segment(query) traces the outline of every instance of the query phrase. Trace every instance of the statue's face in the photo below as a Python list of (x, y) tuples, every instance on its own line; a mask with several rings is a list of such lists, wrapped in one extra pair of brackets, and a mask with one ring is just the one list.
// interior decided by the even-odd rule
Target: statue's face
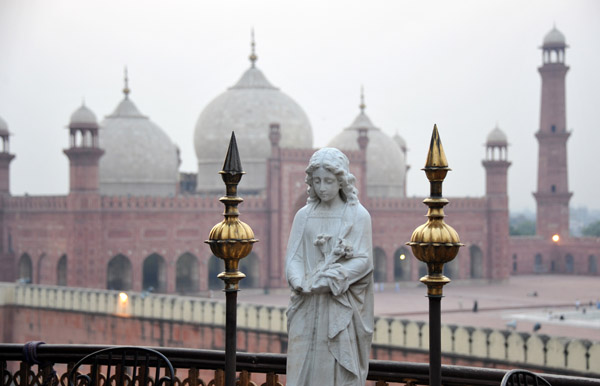
[(322, 167), (320, 167), (312, 173), (312, 182), (314, 190), (317, 195), (322, 202), (328, 203), (338, 197), (340, 188), (340, 184), (338, 181), (336, 176)]

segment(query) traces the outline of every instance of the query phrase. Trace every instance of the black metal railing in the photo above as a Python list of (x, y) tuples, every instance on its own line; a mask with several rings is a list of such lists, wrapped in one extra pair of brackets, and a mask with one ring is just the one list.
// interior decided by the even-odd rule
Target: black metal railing
[[(68, 386), (67, 373), (77, 361), (86, 355), (109, 346), (101, 345), (67, 345), (45, 344), (38, 346), (35, 358), (24, 355), (24, 344), (0, 344), (0, 386), (39, 386), (51, 384), (49, 379), (55, 372), (60, 386)], [(224, 385), (225, 351), (159, 347), (154, 348), (166, 356), (176, 370), (177, 376), (173, 386)], [(262, 385), (267, 386), (283, 385), (286, 368), (286, 356), (282, 354), (256, 353), (237, 353), (237, 367), (240, 386)], [(373, 385), (382, 386), (397, 384), (409, 386), (429, 384), (429, 364), (423, 363), (372, 360), (369, 367), (368, 382)], [(442, 365), (442, 384), (446, 386), (469, 386), (500, 385), (501, 380), (507, 370), (473, 367)], [(544, 374), (543, 376), (554, 386), (600, 386), (600, 379)]]

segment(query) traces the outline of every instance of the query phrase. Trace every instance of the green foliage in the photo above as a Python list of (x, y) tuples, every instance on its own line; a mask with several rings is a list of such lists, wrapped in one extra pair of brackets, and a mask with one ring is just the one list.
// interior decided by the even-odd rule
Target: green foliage
[(512, 236), (531, 236), (536, 234), (536, 226), (535, 221), (531, 219), (521, 215), (510, 218), (509, 233)]
[(586, 226), (582, 229), (582, 232), (583, 236), (594, 237), (600, 237), (600, 220), (598, 220)]

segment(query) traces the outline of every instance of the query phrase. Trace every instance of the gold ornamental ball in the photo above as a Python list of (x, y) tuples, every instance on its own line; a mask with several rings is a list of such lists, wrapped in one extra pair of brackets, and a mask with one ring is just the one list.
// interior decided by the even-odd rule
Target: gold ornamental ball
[(214, 255), (223, 259), (241, 259), (247, 256), (252, 251), (252, 245), (256, 240), (253, 232), (250, 226), (239, 220), (230, 218), (224, 220), (214, 226), (210, 232), (208, 242)]
[(434, 221), (429, 221), (415, 229), (408, 244), (410, 245), (414, 255), (417, 259), (426, 263), (439, 263), (444, 264), (452, 260), (457, 254), (461, 244), (458, 234), (453, 228), (439, 219)]

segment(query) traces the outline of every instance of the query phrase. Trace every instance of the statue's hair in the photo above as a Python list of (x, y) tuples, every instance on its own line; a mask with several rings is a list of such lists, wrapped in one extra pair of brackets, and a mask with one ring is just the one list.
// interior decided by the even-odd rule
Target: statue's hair
[(349, 161), (346, 155), (336, 148), (329, 148), (325, 147), (315, 152), (311, 157), (308, 166), (305, 171), (306, 175), (305, 181), (308, 186), (307, 190), (309, 196), (307, 202), (311, 202), (318, 201), (319, 199), (312, 185), (312, 175), (314, 171), (321, 167), (335, 175), (341, 187), (339, 193), (343, 201), (352, 204), (358, 203), (358, 191), (355, 185), (357, 180), (354, 175), (349, 172)]

